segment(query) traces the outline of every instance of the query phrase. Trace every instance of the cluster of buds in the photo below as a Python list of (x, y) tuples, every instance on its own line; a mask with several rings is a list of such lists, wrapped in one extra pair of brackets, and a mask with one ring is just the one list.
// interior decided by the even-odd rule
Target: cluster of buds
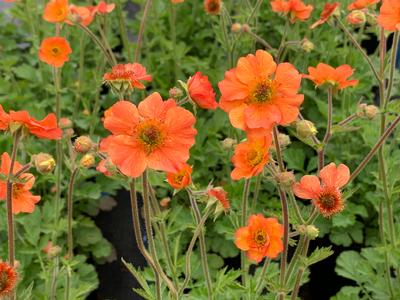
[(377, 106), (373, 105), (368, 105), (364, 103), (360, 103), (358, 106), (357, 116), (361, 118), (366, 118), (370, 120), (374, 119), (377, 115), (379, 113), (379, 109)]
[(307, 139), (317, 134), (317, 130), (315, 126), (311, 121), (307, 120), (298, 120), (296, 123), (296, 132), (299, 137), (303, 139)]
[(54, 169), (56, 165), (56, 163), (54, 159), (50, 154), (44, 153), (38, 153), (40, 154), (33, 155), (32, 158), (33, 163), (37, 171), (42, 174), (47, 174), (53, 172)]
[(84, 168), (90, 168), (94, 166), (95, 164), (95, 157), (93, 153), (92, 154), (93, 149), (94, 151), (95, 145), (89, 136), (79, 136), (75, 141), (73, 147), (74, 145), (74, 150), (78, 153), (83, 155), (79, 162), (79, 165)]

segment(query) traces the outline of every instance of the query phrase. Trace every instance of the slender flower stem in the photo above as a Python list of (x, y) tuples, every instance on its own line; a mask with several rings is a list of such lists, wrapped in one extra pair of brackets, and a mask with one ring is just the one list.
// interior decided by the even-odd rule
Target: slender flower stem
[(298, 244), (292, 258), (291, 259), (288, 269), (285, 279), (285, 283), (288, 284), (290, 281), (294, 270), (301, 253), (302, 253), (304, 246), (304, 244), (306, 237), (305, 235), (301, 235), (300, 240), (299, 238)]
[(372, 61), (366, 52), (357, 41), (350, 31), (349, 31), (340, 19), (336, 16), (334, 16), (334, 17), (342, 31), (343, 31), (354, 45), (360, 52), (370, 67), (374, 75), (378, 82), (382, 82), (382, 78), (379, 75), (377, 70), (373, 64)]
[[(213, 295), (212, 284), (209, 269), (207, 258), (207, 254), (205, 241), (204, 230), (201, 230), (199, 237), (200, 253), (202, 266), (205, 279), (207, 288), (208, 295), (208, 299), (214, 299)], [(196, 201), (191, 191), (188, 189), (188, 193), (190, 200), (191, 205), (197, 226), (200, 224), (202, 217)]]
[(116, 0), (116, 10), (119, 22), (119, 27), (121, 35), (123, 46), (125, 50), (126, 48), (127, 54), (127, 59), (128, 61), (132, 61), (134, 59), (133, 50), (130, 43), (129, 42), (127, 29), (125, 25), (125, 19), (123, 13), (123, 7), (121, 1), (122, 0)]
[(78, 172), (78, 168), (75, 167), (72, 172), (71, 175), (68, 187), (67, 204), (67, 215), (68, 223), (67, 228), (68, 228), (67, 232), (68, 250), (67, 255), (68, 259), (72, 259), (73, 255), (73, 234), (72, 230), (73, 216), (73, 197), (74, 185), (76, 177)]
[(285, 25), (284, 31), (281, 40), (280, 45), (278, 49), (277, 57), (277, 61), (280, 62), (282, 58), (282, 55), (284, 51), (286, 43), (286, 39), (287, 37), (290, 24), (289, 25), (289, 21), (287, 18)]
[[(304, 273), (305, 269), (304, 267), (300, 267), (296, 277), (295, 284), (291, 297), (291, 300), (296, 300), (300, 288), (302, 277)], [(308, 249), (309, 247), (309, 243), (310, 241), (308, 237), (306, 237), (304, 243), (304, 247), (303, 249), (302, 256), (307, 256)]]
[[(246, 178), (245, 182), (242, 199), (242, 211), (241, 226), (245, 226), (247, 219), (247, 212), (248, 202), (250, 187), (251, 180)], [(247, 278), (248, 272), (247, 267), (248, 269), (247, 263), (247, 259), (243, 251), (241, 253), (241, 261), (242, 279), (242, 283), (246, 288), (247, 284)]]
[(267, 49), (270, 51), (273, 50), (273, 47), (265, 40), (259, 36), (255, 33), (250, 30), (244, 32), (246, 33), (250, 36), (255, 40), (261, 44)]
[(100, 35), (104, 44), (106, 51), (108, 51), (109, 55), (109, 56), (113, 62), (113, 65), (116, 65), (117, 63), (117, 61), (110, 45), (107, 38), (106, 33), (105, 33), (103, 28), (101, 24), (99, 24), (99, 29)]
[[(145, 227), (147, 236), (149, 243), (150, 254), (153, 258), (155, 262), (158, 262), (157, 254), (156, 250), (151, 221), (150, 203), (149, 190), (149, 184), (148, 179), (147, 170), (145, 170), (142, 176), (142, 191), (143, 199), (144, 215)], [(155, 281), (156, 285), (157, 299), (161, 299), (161, 284), (159, 276), (161, 276), (155, 271)]]
[(332, 122), (333, 116), (333, 89), (331, 85), (328, 89), (328, 114), (327, 127), (325, 135), (323, 141), (324, 147), (327, 145), (331, 137), (332, 133), (332, 128), (333, 120)]
[(255, 290), (257, 295), (262, 292), (262, 290), (264, 286), (264, 281), (265, 283), (264, 277), (266, 274), (266, 272), (271, 261), (271, 259), (267, 258), (266, 257), (260, 274), (256, 284)]
[(346, 118), (338, 123), (337, 124), (337, 125), (342, 126), (344, 126), (348, 124), (352, 121), (358, 119), (358, 118), (357, 114), (352, 114)]
[(394, 81), (394, 77), (396, 66), (396, 61), (399, 44), (399, 40), (400, 32), (396, 31), (394, 34), (394, 38), (393, 38), (391, 54), (390, 67), (389, 77), (387, 91), (385, 101), (384, 99), (383, 107), (385, 111), (390, 100), (392, 92)]
[(135, 51), (135, 55), (134, 57), (135, 61), (139, 61), (140, 57), (141, 50), (143, 39), (144, 32), (145, 28), (145, 25), (150, 7), (151, 7), (152, 2), (151, 0), (147, 0), (145, 5), (144, 8), (143, 14), (141, 20), (138, 37), (137, 41), (137, 45)]
[(153, 258), (148, 252), (145, 247), (142, 236), (140, 224), (139, 208), (138, 208), (136, 191), (135, 182), (133, 178), (129, 183), (130, 187), (130, 194), (132, 214), (132, 219), (135, 238), (138, 248), (146, 260), (149, 265), (154, 271), (154, 272), (158, 272), (161, 277), (168, 287), (170, 291), (173, 295), (174, 299), (178, 299), (177, 291), (174, 286), (170, 279), (168, 278), (159, 265), (157, 265)]
[[(289, 239), (289, 222), (288, 205), (287, 201), (286, 194), (279, 185), (278, 189), (281, 201), (283, 220), (284, 233), (283, 242), (283, 251), (281, 259), (280, 270), (280, 286), (281, 290), (278, 294), (279, 299), (282, 300), (285, 298), (285, 293), (284, 291), (287, 260), (288, 249)], [(273, 138), (276, 151), (277, 159), (280, 172), (284, 172), (285, 168), (283, 162), (281, 149), (279, 143), (278, 137), (279, 133), (276, 125), (273, 129)]]
[(294, 209), (295, 214), (298, 222), (302, 224), (306, 223), (302, 215), (299, 207), (297, 203), (294, 195), (292, 189), (289, 189), (288, 194), (289, 196), (289, 200), (290, 204)]
[(251, 212), (254, 212), (256, 208), (257, 201), (259, 196), (260, 187), (262, 179), (262, 174), (259, 174), (256, 179), (256, 181), (253, 196), (251, 207)]
[(180, 289), (179, 290), (179, 299), (186, 288), (190, 280), (191, 276), (191, 255), (193, 251), (193, 249), (198, 238), (203, 230), (204, 225), (211, 213), (211, 205), (206, 211), (200, 221), (197, 225), (194, 233), (187, 250), (186, 252), (185, 265), (185, 279)]

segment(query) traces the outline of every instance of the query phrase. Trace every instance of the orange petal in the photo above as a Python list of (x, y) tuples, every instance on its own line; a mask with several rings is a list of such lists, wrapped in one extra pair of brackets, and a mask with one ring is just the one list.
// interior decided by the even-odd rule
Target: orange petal
[(342, 187), (347, 184), (350, 178), (350, 172), (349, 168), (345, 165), (341, 163), (337, 168), (334, 163), (330, 163), (330, 164), (326, 166), (321, 170), (319, 175), (324, 185), (338, 188)]
[(304, 199), (317, 199), (321, 191), (320, 181), (318, 177), (313, 175), (306, 175), (301, 178), (301, 179), (299, 183), (295, 183), (293, 186), (293, 191), (297, 197)]

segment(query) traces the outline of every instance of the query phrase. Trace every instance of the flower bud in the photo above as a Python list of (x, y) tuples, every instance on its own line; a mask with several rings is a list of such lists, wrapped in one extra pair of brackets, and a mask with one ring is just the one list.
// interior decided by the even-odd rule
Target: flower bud
[(63, 129), (72, 128), (73, 124), (71, 120), (67, 118), (62, 118), (59, 120), (59, 124), (58, 124), (61, 129)]
[(44, 174), (50, 173), (54, 170), (56, 163), (54, 159), (50, 154), (44, 153), (40, 153), (36, 155), (31, 156), (36, 169), (39, 173)]
[(57, 245), (53, 245), (53, 244), (50, 240), (47, 245), (44, 247), (42, 251), (46, 254), (48, 259), (51, 259), (57, 257), (61, 252), (61, 247)]
[(93, 147), (93, 143), (89, 136), (80, 136), (75, 140), (74, 145), (75, 150), (79, 153), (85, 153), (89, 152), (92, 148)]
[(222, 141), (221, 142), (222, 148), (226, 150), (232, 149), (237, 143), (235, 139), (230, 138), (226, 138)]
[(247, 24), (243, 24), (241, 28), (242, 32), (246, 33), (251, 31), (250, 26)]
[(281, 133), (279, 133), (278, 136), (278, 140), (279, 144), (282, 149), (285, 148), (290, 145), (291, 141), (289, 136), (285, 134)]
[(242, 29), (242, 25), (239, 23), (233, 23), (231, 27), (231, 32), (236, 33), (240, 32)]
[(90, 115), (90, 111), (88, 109), (84, 109), (82, 113), (84, 114), (82, 115), (89, 116)]
[(64, 135), (67, 137), (71, 138), (73, 137), (75, 133), (73, 129), (72, 128), (68, 128), (64, 130)]
[(360, 25), (365, 24), (367, 19), (366, 15), (363, 11), (359, 10), (353, 10), (352, 13), (351, 11), (347, 17), (347, 22), (353, 25)]
[(361, 118), (361, 117), (365, 117), (365, 109), (367, 106), (368, 105), (364, 103), (360, 103), (358, 104), (358, 108), (356, 114), (356, 115)]
[(319, 230), (316, 226), (312, 225), (308, 225), (306, 226), (306, 230), (305, 234), (312, 240), (316, 239), (317, 238), (319, 234)]
[(296, 179), (294, 173), (290, 171), (284, 171), (286, 172), (281, 172), (276, 174), (276, 181), (284, 188), (291, 188), (294, 183), (295, 183)]
[(180, 89), (176, 87), (174, 87), (169, 90), (169, 96), (174, 99), (176, 100), (182, 97), (183, 95), (183, 91)]
[(309, 138), (317, 133), (317, 130), (315, 126), (311, 121), (305, 120), (300, 120), (296, 122), (296, 130), (297, 134), (300, 138), (305, 139)]
[(93, 154), (86, 154), (81, 158), (80, 162), (80, 166), (84, 168), (89, 168), (94, 166), (95, 164), (95, 158)]
[(167, 197), (164, 198), (159, 201), (161, 202), (159, 202), (161, 207), (167, 208), (171, 200), (171, 198)]
[(301, 42), (301, 47), (304, 51), (308, 53), (312, 51), (315, 47), (313, 43), (309, 40), (306, 38), (304, 38)]
[(369, 119), (371, 120), (374, 119), (379, 112), (379, 108), (377, 106), (373, 105), (367, 105), (365, 108), (365, 116)]

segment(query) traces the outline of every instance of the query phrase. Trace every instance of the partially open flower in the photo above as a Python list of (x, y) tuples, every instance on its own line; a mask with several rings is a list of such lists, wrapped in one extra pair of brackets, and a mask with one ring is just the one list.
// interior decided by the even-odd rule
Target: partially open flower
[(226, 213), (229, 211), (230, 207), (230, 202), (228, 198), (228, 193), (221, 187), (212, 187), (207, 191), (208, 199), (207, 203), (207, 207), (216, 204), (216, 207), (214, 213), (215, 218), (217, 218), (222, 212)]
[(0, 261), (0, 299), (6, 298), (12, 294), (15, 288), (17, 283), (18, 275), (15, 269), (15, 267), (10, 266), (8, 263)]
[(200, 72), (196, 72), (194, 76), (190, 77), (187, 83), (187, 85), (189, 96), (198, 106), (204, 109), (215, 109), (218, 107), (218, 103), (215, 100), (215, 93), (211, 84), (207, 76), (205, 76)]
[(361, 10), (353, 10), (352, 13), (351, 11), (347, 17), (347, 22), (353, 25), (360, 25), (365, 24), (365, 23), (367, 19), (366, 14)]
[(192, 168), (187, 164), (185, 164), (183, 168), (181, 168), (178, 172), (174, 173), (168, 173), (167, 176), (167, 180), (170, 185), (175, 189), (181, 189), (191, 184), (192, 183), (191, 178)]
[(311, 29), (313, 29), (325, 23), (329, 20), (332, 15), (339, 13), (338, 8), (339, 10), (340, 3), (336, 2), (332, 3), (326, 3), (321, 14), (320, 19), (310, 26)]
[(93, 147), (93, 143), (89, 136), (81, 136), (77, 138), (74, 143), (74, 149), (79, 153), (86, 153), (90, 151)]
[(32, 158), (36, 169), (39, 173), (44, 174), (50, 173), (54, 170), (56, 163), (54, 159), (50, 154), (44, 153), (40, 153), (38, 154), (33, 156)]

